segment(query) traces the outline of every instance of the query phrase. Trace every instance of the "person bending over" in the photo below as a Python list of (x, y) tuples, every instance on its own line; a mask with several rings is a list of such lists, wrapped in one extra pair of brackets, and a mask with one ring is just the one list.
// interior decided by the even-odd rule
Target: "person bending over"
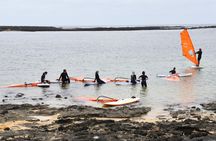
[(137, 79), (135, 73), (136, 72), (132, 72), (131, 79), (131, 84), (133, 85), (137, 84)]
[(169, 72), (169, 73), (174, 74), (176, 74), (176, 68), (175, 67), (170, 71)]
[(67, 73), (66, 69), (64, 69), (60, 76), (58, 80), (60, 81), (61, 79), (63, 85), (64, 84), (70, 83), (70, 79)]
[(49, 83), (50, 81), (49, 80), (45, 80), (45, 78), (48, 72), (46, 71), (42, 74), (41, 79), (41, 83)]
[(105, 84), (105, 82), (104, 81), (100, 79), (99, 75), (99, 71), (96, 71), (95, 74), (95, 78), (94, 82), (97, 82), (97, 84)]

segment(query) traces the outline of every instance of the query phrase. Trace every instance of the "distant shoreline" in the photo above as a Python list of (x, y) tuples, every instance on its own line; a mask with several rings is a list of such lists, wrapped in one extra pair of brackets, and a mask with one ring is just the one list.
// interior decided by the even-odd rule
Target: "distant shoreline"
[(73, 27), (69, 28), (63, 27), (45, 26), (0, 26), (0, 32), (3, 31), (23, 31), (28, 32), (45, 31), (126, 31), (143, 30), (178, 30), (186, 28), (191, 29), (203, 29), (212, 28), (216, 28), (216, 25), (203, 26), (201, 25), (199, 26), (140, 26), (136, 27), (138, 26), (131, 27), (133, 26), (115, 27)]

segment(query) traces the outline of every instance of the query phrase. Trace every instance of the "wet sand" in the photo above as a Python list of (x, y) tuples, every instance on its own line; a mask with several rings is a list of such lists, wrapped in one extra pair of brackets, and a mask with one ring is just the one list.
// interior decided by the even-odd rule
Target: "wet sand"
[(98, 108), (87, 106), (76, 106), (76, 105), (63, 108), (52, 108), (45, 105), (31, 105), (27, 104), (21, 105), (12, 105), (8, 104), (4, 105), (0, 105), (0, 140), (41, 140), (45, 141), (50, 140), (105, 140), (135, 140), (158, 141), (181, 141), (185, 140), (200, 141), (211, 141), (216, 140), (216, 102), (201, 105), (202, 109), (194, 106), (183, 109), (175, 110), (175, 106), (171, 105), (167, 109), (163, 109), (169, 112), (171, 118), (164, 118), (158, 117), (158, 120), (154, 122), (147, 122), (147, 120), (142, 117), (148, 113), (152, 109), (148, 107), (140, 107), (128, 106), (113, 108)]

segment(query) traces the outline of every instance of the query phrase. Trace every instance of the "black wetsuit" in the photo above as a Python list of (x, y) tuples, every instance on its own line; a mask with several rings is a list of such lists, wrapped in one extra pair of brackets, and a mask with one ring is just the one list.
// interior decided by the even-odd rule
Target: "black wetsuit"
[(148, 78), (148, 76), (147, 76), (143, 74), (140, 76), (138, 77), (141, 78), (141, 82), (142, 88), (143, 86), (147, 87), (147, 85), (146, 81)]
[(169, 71), (171, 74), (176, 74), (176, 72), (174, 68), (173, 70)]
[(95, 73), (95, 81), (99, 84), (104, 84), (106, 83), (102, 80), (100, 78), (98, 73)]
[(70, 83), (70, 79), (67, 73), (68, 72), (62, 72), (60, 76), (59, 81), (61, 79), (63, 84)]
[(137, 78), (136, 80), (136, 75), (131, 75), (131, 82), (134, 86), (137, 82), (136, 83)]
[(200, 50), (195, 53), (198, 54), (198, 59), (197, 57), (198, 60), (199, 65), (200, 63), (200, 61), (202, 57), (202, 51)]
[(45, 83), (45, 79), (46, 73), (43, 73), (41, 77), (41, 83)]

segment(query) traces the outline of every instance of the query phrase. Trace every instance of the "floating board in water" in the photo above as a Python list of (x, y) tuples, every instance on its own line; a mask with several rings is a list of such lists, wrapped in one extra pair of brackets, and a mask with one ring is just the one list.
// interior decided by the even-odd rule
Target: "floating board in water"
[(178, 76), (181, 77), (187, 77), (192, 76), (192, 73), (179, 73)]
[(131, 81), (127, 78), (123, 77), (117, 77), (113, 79), (110, 79), (110, 82), (127, 82)]
[(201, 66), (191, 66), (191, 68), (196, 69), (203, 69), (203, 67)]
[(70, 80), (72, 80), (76, 82), (93, 82), (94, 80), (94, 78), (84, 77), (70, 77)]
[(15, 84), (7, 86), (4, 86), (4, 88), (16, 88), (29, 87), (48, 87), (51, 85), (47, 83), (33, 82), (34, 83), (29, 83), (19, 84)]
[(158, 74), (157, 77), (169, 77), (173, 76), (186, 77), (192, 76), (192, 73), (179, 73), (172, 75), (170, 74), (166, 75), (162, 74)]
[(84, 84), (85, 88), (87, 86), (91, 86), (100, 85), (94, 82), (89, 82)]
[(36, 85), (39, 87), (41, 87), (45, 88), (50, 87), (50, 84), (46, 83), (41, 83)]
[[(108, 82), (129, 82), (129, 79), (127, 78), (121, 77), (117, 77), (113, 79), (114, 78), (112, 78), (106, 77), (108, 78), (104, 78), (100, 79), (107, 83)], [(88, 77), (84, 77), (80, 76), (82, 77), (70, 77), (70, 80), (72, 80), (76, 82), (94, 82), (94, 78)]]
[(165, 80), (174, 81), (179, 81), (180, 80), (180, 76), (181, 77), (191, 76), (193, 74), (187, 74), (179, 76), (178, 74), (174, 74), (170, 75), (171, 74), (167, 75), (157, 75), (157, 77), (161, 77), (165, 79)]
[(106, 106), (120, 106), (129, 104), (137, 102), (141, 99), (139, 98), (125, 98), (127, 99), (122, 99), (112, 102), (103, 103), (105, 107)]
[(59, 84), (63, 82), (59, 81), (51, 81), (48, 83), (53, 84)]
[(118, 99), (106, 97), (100, 97), (96, 98), (92, 97), (77, 97), (76, 99), (85, 101), (89, 101), (102, 103), (113, 102), (118, 100)]
[[(90, 77), (70, 77), (70, 80), (72, 80), (76, 82), (85, 82), (83, 83), (90, 82), (94, 82), (95, 79)], [(108, 78), (102, 78), (104, 79), (100, 79), (103, 80), (105, 82), (111, 82), (112, 79)]]
[(180, 77), (176, 75), (173, 75), (169, 76), (165, 77), (164, 76), (165, 80), (174, 81), (180, 81)]
[(99, 84), (96, 82), (88, 82), (83, 85), (85, 86), (92, 86), (99, 85), (106, 84), (106, 82), (101, 84)]
[(132, 84), (131, 82), (117, 82), (114, 84), (119, 85), (133, 85), (140, 84), (140, 80), (139, 82), (138, 80), (136, 84)]
[(37, 87), (38, 84), (40, 84), (40, 82), (32, 82), (34, 83), (29, 83), (19, 84), (15, 84), (7, 86), (4, 87), (8, 88), (13, 88), (26, 87)]

